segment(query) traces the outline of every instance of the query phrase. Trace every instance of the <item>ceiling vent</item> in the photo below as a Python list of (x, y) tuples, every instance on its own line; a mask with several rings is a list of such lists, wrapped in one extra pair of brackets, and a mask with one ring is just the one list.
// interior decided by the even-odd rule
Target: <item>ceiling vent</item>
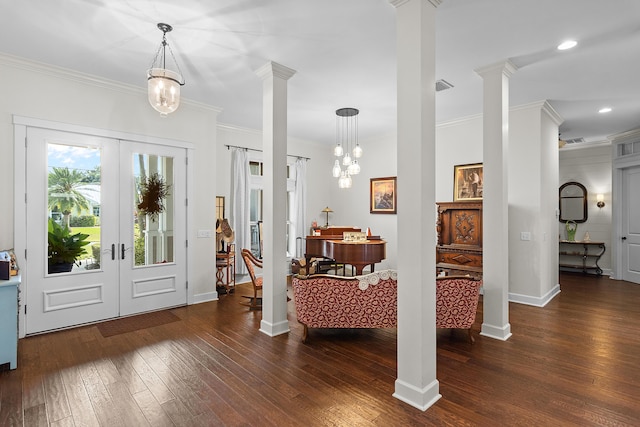
[(438, 80), (437, 80), (435, 84), (436, 88), (436, 92), (437, 92), (449, 89), (454, 87), (452, 84), (442, 79)]
[(577, 144), (584, 143), (585, 141), (583, 137), (579, 137), (579, 138), (568, 139), (564, 141), (568, 144)]

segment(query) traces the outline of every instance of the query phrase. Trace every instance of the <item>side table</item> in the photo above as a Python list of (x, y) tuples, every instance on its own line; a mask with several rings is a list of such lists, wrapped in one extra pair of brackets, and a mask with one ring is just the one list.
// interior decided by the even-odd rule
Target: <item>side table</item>
[(216, 289), (220, 295), (220, 292), (224, 294), (233, 292), (235, 288), (235, 277), (236, 273), (235, 254), (235, 245), (231, 243), (228, 247), (228, 252), (216, 252)]

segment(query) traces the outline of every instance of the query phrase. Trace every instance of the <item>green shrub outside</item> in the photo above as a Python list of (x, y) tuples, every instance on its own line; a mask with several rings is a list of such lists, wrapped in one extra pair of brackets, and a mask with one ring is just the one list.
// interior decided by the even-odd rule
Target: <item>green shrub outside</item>
[(145, 264), (145, 239), (143, 233), (140, 232), (140, 228), (137, 222), (134, 226), (134, 248), (135, 264), (133, 265), (139, 266)]
[(81, 216), (71, 216), (70, 221), (70, 227), (92, 227), (96, 225), (96, 217), (92, 215), (85, 215)]

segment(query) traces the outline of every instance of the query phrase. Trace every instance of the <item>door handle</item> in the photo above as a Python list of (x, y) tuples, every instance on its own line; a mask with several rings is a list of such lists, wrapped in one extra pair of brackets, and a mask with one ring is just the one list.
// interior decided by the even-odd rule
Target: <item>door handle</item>
[(111, 247), (111, 254), (112, 260), (115, 260), (116, 249), (115, 248), (115, 244), (112, 244)]
[(121, 244), (121, 259), (124, 260), (125, 258), (125, 244), (123, 244), (125, 243)]
[(625, 240), (627, 240), (627, 238), (628, 237), (624, 236), (620, 239), (624, 241)]

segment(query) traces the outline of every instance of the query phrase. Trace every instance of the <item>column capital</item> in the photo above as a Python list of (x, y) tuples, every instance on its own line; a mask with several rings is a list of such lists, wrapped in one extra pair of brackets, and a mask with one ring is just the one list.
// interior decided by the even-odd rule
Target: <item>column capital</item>
[(478, 68), (474, 70), (476, 73), (483, 77), (488, 74), (499, 71), (503, 73), (507, 77), (509, 77), (518, 70), (518, 67), (509, 60), (508, 59), (493, 64)]
[(269, 61), (257, 70), (255, 72), (261, 79), (265, 79), (271, 77), (277, 77), (282, 79), (287, 80), (293, 76), (296, 72), (296, 71), (273, 61)]

